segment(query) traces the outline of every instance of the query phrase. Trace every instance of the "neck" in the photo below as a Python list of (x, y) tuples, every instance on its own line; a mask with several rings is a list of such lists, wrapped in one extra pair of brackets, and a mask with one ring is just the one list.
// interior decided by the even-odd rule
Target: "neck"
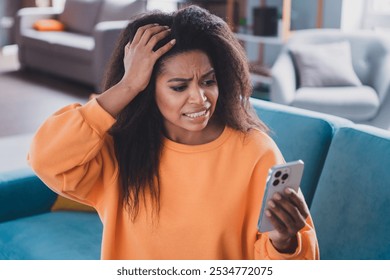
[(165, 136), (172, 141), (182, 144), (191, 145), (200, 145), (208, 143), (213, 141), (219, 137), (222, 133), (224, 129), (225, 125), (220, 121), (214, 120), (207, 125), (203, 130), (199, 131), (188, 131), (185, 133), (178, 134), (174, 133), (170, 133), (167, 131), (165, 131)]

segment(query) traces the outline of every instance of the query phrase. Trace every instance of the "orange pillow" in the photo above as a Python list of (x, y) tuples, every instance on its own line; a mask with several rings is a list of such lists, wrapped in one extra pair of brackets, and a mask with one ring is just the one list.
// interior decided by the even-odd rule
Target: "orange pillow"
[(92, 212), (96, 212), (96, 211), (93, 207), (85, 205), (80, 203), (58, 195), (56, 200), (52, 207), (51, 206), (51, 211), (67, 211), (65, 210), (72, 211), (79, 211)]
[(34, 23), (33, 28), (39, 31), (63, 31), (65, 28), (64, 24), (57, 20), (53, 19), (42, 19), (38, 20)]

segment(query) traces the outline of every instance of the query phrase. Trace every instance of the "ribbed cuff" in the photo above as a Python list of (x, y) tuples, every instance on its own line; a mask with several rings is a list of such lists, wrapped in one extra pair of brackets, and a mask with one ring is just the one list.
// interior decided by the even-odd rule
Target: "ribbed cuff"
[(301, 235), (298, 231), (297, 236), (297, 248), (295, 252), (291, 254), (287, 253), (282, 253), (277, 250), (273, 245), (270, 239), (267, 240), (266, 245), (266, 249), (268, 254), (271, 259), (279, 259), (284, 260), (297, 259), (302, 250), (302, 240)]
[(107, 111), (102, 108), (95, 98), (94, 98), (80, 108), (80, 111), (84, 118), (87, 123), (102, 137), (112, 126), (117, 120), (111, 116)]

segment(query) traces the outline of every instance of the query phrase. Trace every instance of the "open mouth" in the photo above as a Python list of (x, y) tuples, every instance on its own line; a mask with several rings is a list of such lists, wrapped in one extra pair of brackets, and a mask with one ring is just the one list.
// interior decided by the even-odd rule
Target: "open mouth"
[(191, 113), (187, 113), (183, 114), (183, 115), (192, 119), (194, 119), (206, 116), (208, 114), (209, 110), (210, 109), (207, 109), (199, 112)]
[(211, 106), (210, 102), (206, 102), (205, 107), (197, 109), (200, 111), (197, 111), (188, 113), (184, 113), (183, 115), (191, 119), (196, 119), (206, 117), (209, 115), (210, 110)]

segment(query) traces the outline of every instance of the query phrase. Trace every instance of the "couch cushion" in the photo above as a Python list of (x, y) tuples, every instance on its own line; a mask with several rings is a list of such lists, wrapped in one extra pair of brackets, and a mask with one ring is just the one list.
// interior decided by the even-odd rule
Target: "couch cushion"
[(127, 1), (119, 0), (105, 0), (102, 6), (102, 8), (97, 22), (107, 21), (124, 20), (128, 20), (132, 17), (146, 11), (146, 1), (138, 0), (131, 0)]
[(271, 135), (281, 151), (286, 161), (291, 161), (301, 159), (305, 162), (305, 168), (301, 188), (307, 203), (310, 206), (321, 171), (335, 130), (341, 126), (350, 124), (351, 122), (345, 119), (318, 113), (259, 100), (253, 99), (250, 100), (261, 120), (265, 122), (271, 130)]
[(316, 88), (299, 88), (296, 93), (296, 96), (291, 105), (302, 108), (336, 115), (342, 117), (347, 118), (353, 121), (357, 121), (366, 120), (375, 116), (379, 108), (380, 104), (378, 96), (373, 88), (366, 86), (360, 87), (338, 87)]
[(65, 55), (67, 57), (72, 57), (75, 59), (85, 61), (91, 61), (93, 54), (94, 45), (95, 45), (93, 37), (86, 35), (76, 33), (68, 32), (41, 32), (31, 29), (24, 31), (23, 40), (25, 44), (33, 48), (38, 48), (49, 53), (53, 53), (61, 55)]
[(390, 174), (389, 170), (390, 162), (390, 132), (372, 127), (359, 125), (359, 126), (341, 128), (334, 136), (312, 204), (311, 211), (316, 229), (322, 259), (390, 259), (390, 244), (389, 240), (390, 224), (389, 214), (390, 210)]
[(69, 31), (91, 34), (96, 23), (101, 6), (103, 0), (66, 0), (64, 8), (63, 13), (60, 14), (59, 19), (65, 26)]
[(15, 220), (7, 222), (0, 223), (0, 259), (22, 259), (31, 260), (36, 259), (40, 260), (47, 259), (59, 259), (63, 260), (70, 259), (100, 259), (100, 248), (102, 233), (102, 225), (97, 214), (78, 212), (53, 212)]

